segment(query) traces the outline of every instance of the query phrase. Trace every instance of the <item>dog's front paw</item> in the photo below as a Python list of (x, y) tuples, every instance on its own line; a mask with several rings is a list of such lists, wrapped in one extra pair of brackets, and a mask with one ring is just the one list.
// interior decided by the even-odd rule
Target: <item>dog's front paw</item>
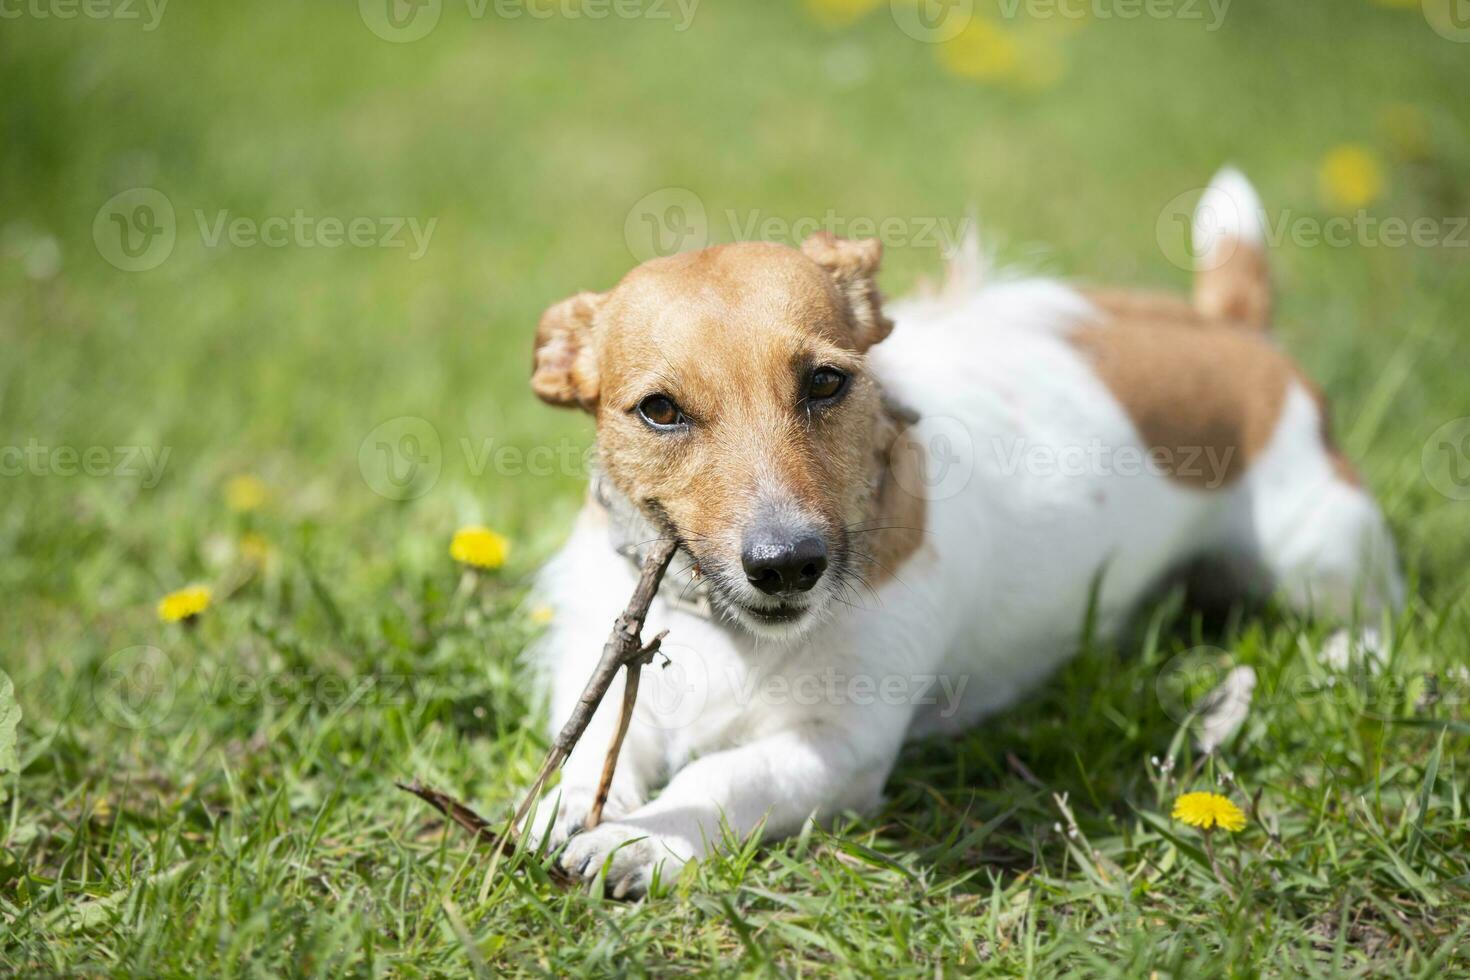
[(646, 894), (653, 881), (656, 869), (661, 881), (668, 882), (695, 856), (694, 849), (686, 839), (654, 832), (631, 821), (606, 823), (573, 836), (558, 861), (564, 869), (586, 881), (593, 881), (606, 865), (606, 890), (615, 898), (637, 898)]
[(559, 793), (553, 792), (541, 800), (522, 828), (527, 843), (537, 850), (553, 851), (582, 829), (593, 802), (593, 792), (576, 789), (567, 789)]
[[(573, 836), (582, 832), (594, 801), (595, 788), (575, 785), (564, 786), (547, 794), (541, 801), (522, 829), (527, 841), (535, 848), (549, 853), (558, 848)], [(615, 785), (604, 807), (604, 819), (615, 819), (629, 812), (637, 806), (638, 801), (619, 791)]]

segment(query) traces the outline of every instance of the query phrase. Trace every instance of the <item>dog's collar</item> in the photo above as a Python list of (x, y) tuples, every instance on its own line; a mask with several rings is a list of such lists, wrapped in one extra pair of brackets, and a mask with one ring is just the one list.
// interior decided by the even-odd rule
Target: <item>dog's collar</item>
[[(615, 488), (599, 469), (592, 473), (590, 484), (591, 499), (606, 513), (611, 547), (639, 569), (651, 546), (663, 533), (623, 494)], [(708, 596), (708, 583), (696, 571), (697, 565), (681, 544), (680, 552), (687, 560), (671, 564), (661, 584), (659, 594), (671, 607), (707, 619), (713, 615)]]

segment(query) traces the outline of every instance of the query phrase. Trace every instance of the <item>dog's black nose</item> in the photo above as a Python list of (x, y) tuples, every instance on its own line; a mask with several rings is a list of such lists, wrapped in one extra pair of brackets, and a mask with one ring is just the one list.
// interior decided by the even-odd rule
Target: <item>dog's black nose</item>
[(794, 538), (780, 537), (754, 532), (747, 535), (743, 543), (742, 562), (748, 581), (760, 591), (769, 595), (779, 595), (808, 591), (815, 585), (827, 568), (827, 549), (820, 535), (808, 534)]

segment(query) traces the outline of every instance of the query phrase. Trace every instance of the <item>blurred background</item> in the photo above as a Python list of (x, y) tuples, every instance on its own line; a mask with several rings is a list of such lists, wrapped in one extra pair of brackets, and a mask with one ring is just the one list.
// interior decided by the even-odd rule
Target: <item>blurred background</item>
[[(29, 448), (22, 474), (6, 468), (0, 584), (44, 606), (77, 598), (122, 611), (166, 584), (204, 572), (197, 542), (220, 523), (231, 476), (258, 475), (279, 512), (334, 528), (367, 558), (437, 559), (443, 528), (474, 519), (506, 529), (530, 562), (561, 534), (581, 477), (561, 460), (589, 442), (588, 420), (540, 407), (527, 393), (528, 342), (541, 309), (578, 288), (604, 288), (648, 254), (740, 237), (795, 241), (816, 227), (886, 238), (885, 289), (899, 295), (939, 268), (944, 244), (970, 215), (1002, 258), (1046, 272), (1111, 282), (1187, 287), (1187, 248), (1179, 221), (1217, 166), (1234, 161), (1257, 183), (1273, 219), (1284, 338), (1333, 396), (1350, 451), (1414, 464), (1430, 429), (1468, 409), (1459, 390), (1470, 235), (1451, 220), (1470, 213), (1470, 47), (1413, 1), (1091, 0), (713, 2), (688, 0), (375, 0), (248, 5), (157, 0), (8, 0), (1, 25), (0, 265), (0, 412), (4, 444)], [(34, 466), (39, 449), (107, 447), (169, 453), (158, 480), (66, 477), (54, 459)], [(383, 421), (410, 418), (373, 438), (410, 462), (416, 440), (441, 466), (433, 485), (377, 493), (364, 441)], [(1434, 220), (1428, 246), (1360, 227), (1362, 219)], [(497, 449), (553, 448), (554, 465), (513, 467)], [(1332, 217), (1357, 221), (1338, 246), (1320, 241)], [(98, 557), (97, 534), (129, 542)]]
[[(1216, 168), (1231, 161), (1255, 181), (1268, 210), (1282, 341), (1330, 395), (1340, 437), (1383, 499), (1424, 602), (1449, 608), (1465, 596), (1470, 514), (1470, 343), (1470, 18), (1462, 0), (741, 0), (275, 0), (0, 0), (0, 662), (19, 690), (37, 795), (58, 810), (109, 790), (105, 769), (152, 772), (175, 789), (191, 761), (222, 745), (231, 765), (358, 778), (364, 766), (463, 774), (423, 742), (438, 721), (510, 738), (527, 710), (505, 678), (533, 625), (514, 615), (527, 575), (564, 535), (581, 494), (591, 421), (537, 404), (527, 388), (531, 333), (543, 308), (577, 289), (604, 289), (649, 255), (744, 237), (795, 242), (817, 228), (885, 238), (884, 290), (898, 296), (941, 268), (944, 248), (970, 218), (1005, 263), (1090, 281), (1187, 289), (1189, 255), (1181, 221)], [(388, 709), (341, 745), (318, 739), (274, 759), (247, 749), (293, 738), (299, 706), (205, 715), (178, 706), (224, 697), (170, 674), (167, 706), (142, 742), (96, 717), (95, 678), (136, 646), (166, 650), (168, 661), (408, 672), (435, 680), (400, 717)], [(446, 554), (451, 533), (465, 524), (488, 524), (511, 544), (483, 621), (441, 630), (464, 598)], [(216, 612), (190, 632), (157, 621), (158, 598), (193, 581), (213, 584)], [(525, 779), (535, 743), (493, 741), (467, 751), (500, 788)], [(307, 780), (292, 787), (305, 806), (326, 790)], [(135, 691), (117, 711), (157, 708)]]

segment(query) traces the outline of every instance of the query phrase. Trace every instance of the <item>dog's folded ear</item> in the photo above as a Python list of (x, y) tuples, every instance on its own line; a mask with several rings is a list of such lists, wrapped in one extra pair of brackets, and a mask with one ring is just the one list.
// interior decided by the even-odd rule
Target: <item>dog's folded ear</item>
[(809, 236), (802, 244), (801, 251), (831, 275), (848, 308), (858, 350), (865, 350), (885, 338), (892, 330), (892, 322), (882, 313), (881, 300), (874, 278), (882, 259), (882, 242), (875, 238), (856, 240), (843, 239), (825, 230)]
[(593, 319), (604, 298), (602, 294), (582, 291), (548, 308), (540, 319), (536, 334), (531, 386), (536, 395), (549, 404), (561, 406), (578, 406), (591, 411), (598, 398), (598, 378), (591, 336)]

